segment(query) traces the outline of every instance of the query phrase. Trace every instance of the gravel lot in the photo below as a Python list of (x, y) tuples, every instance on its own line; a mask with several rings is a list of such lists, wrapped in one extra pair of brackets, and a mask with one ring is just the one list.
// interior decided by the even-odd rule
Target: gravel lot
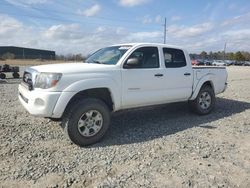
[(26, 112), (17, 99), (17, 87), (20, 80), (8, 79), (8, 83), (0, 83), (0, 164), (0, 187), (137, 187), (250, 187), (250, 67), (228, 67), (229, 77), (229, 86), (225, 93), (218, 95), (216, 107), (212, 114), (205, 116), (200, 116), (190, 113), (186, 103), (178, 104), (173, 104), (121, 112), (114, 114), (112, 118), (112, 124), (106, 137), (99, 143), (87, 148), (80, 148), (70, 143), (57, 122), (53, 122), (47, 119), (33, 117)]

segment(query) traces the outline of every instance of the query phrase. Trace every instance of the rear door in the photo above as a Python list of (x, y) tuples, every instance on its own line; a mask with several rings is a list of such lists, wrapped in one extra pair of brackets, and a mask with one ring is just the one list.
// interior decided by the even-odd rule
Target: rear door
[(135, 67), (125, 68), (127, 60), (125, 62), (123, 66), (122, 73), (122, 104), (123, 108), (131, 107), (135, 107), (154, 104), (161, 103), (164, 99), (163, 85), (165, 81), (163, 74), (164, 69), (160, 67), (160, 63), (159, 52), (158, 47), (151, 46), (153, 47), (140, 47), (134, 51), (132, 53), (127, 59), (134, 58), (139, 59), (139, 64)]
[(191, 63), (186, 61), (185, 53), (181, 50), (180, 49), (168, 48), (162, 48), (164, 67), (164, 77), (165, 83), (164, 85), (165, 89), (166, 101), (182, 101), (186, 100), (191, 96), (192, 92), (193, 76), (192, 66), (186, 63)]

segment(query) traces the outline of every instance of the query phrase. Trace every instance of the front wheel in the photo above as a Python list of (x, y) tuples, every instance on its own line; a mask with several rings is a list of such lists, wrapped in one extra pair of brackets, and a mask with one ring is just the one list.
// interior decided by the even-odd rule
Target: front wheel
[(215, 105), (215, 95), (213, 90), (210, 86), (206, 85), (201, 88), (195, 100), (189, 101), (189, 103), (191, 110), (200, 115), (205, 115), (210, 113), (214, 107)]
[(110, 112), (106, 104), (100, 100), (92, 98), (88, 98), (80, 101), (74, 105), (68, 108), (70, 108), (63, 118), (62, 124), (66, 133), (72, 142), (80, 146), (85, 146), (93, 144), (97, 142), (102, 139), (108, 129), (110, 122)]

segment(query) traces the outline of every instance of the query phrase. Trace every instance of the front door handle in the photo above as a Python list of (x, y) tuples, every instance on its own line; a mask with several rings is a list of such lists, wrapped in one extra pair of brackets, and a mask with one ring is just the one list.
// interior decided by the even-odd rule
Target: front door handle
[(185, 76), (190, 76), (192, 74), (190, 73), (184, 73)]
[(160, 73), (153, 75), (156, 77), (162, 77), (164, 75), (162, 74), (158, 74)]

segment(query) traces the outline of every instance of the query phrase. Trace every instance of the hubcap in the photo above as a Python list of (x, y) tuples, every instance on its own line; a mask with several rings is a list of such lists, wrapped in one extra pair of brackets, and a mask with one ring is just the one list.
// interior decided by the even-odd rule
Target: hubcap
[(99, 132), (102, 127), (103, 123), (103, 118), (101, 113), (95, 110), (90, 110), (82, 115), (78, 122), (78, 129), (81, 135), (83, 135), (85, 137), (90, 137), (95, 135)]
[(209, 93), (207, 92), (203, 92), (200, 96), (199, 100), (199, 104), (201, 108), (205, 110), (209, 108), (211, 104), (211, 97)]

